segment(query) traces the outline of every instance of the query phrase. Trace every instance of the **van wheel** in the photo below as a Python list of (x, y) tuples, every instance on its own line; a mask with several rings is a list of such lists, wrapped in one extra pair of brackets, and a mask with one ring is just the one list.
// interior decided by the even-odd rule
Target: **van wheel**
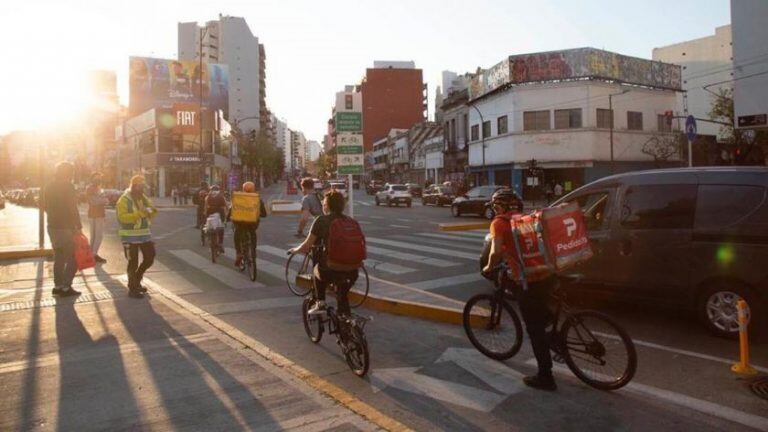
[(697, 313), (700, 319), (710, 332), (720, 337), (734, 339), (738, 338), (739, 330), (737, 307), (738, 300), (744, 299), (747, 303), (747, 315), (750, 330), (760, 329), (760, 322), (765, 318), (761, 311), (764, 306), (760, 303), (760, 299), (745, 285), (737, 282), (720, 281), (706, 288), (700, 296), (697, 306)]

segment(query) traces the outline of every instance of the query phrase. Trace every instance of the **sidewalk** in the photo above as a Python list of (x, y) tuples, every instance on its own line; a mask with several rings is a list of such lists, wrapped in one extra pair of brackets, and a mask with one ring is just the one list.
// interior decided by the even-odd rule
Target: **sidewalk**
[(0, 283), (0, 386), (5, 390), (0, 405), (0, 430), (179, 430), (284, 430), (289, 429), (312, 430), (376, 430), (376, 426), (314, 389), (214, 327), (185, 310), (156, 290), (142, 300), (129, 299), (120, 276), (98, 271), (76, 280), (75, 287), (84, 293), (78, 298), (53, 299), (50, 293), (49, 264), (41, 260), (18, 261), (12, 273), (5, 273)]

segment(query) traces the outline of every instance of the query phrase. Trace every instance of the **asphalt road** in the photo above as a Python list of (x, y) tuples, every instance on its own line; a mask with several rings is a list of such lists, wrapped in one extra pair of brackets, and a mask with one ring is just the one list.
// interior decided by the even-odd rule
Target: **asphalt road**
[[(738, 343), (711, 337), (687, 314), (635, 306), (585, 302), (580, 305), (599, 309), (615, 318), (635, 339), (639, 357), (638, 373), (630, 386), (613, 393), (600, 392), (584, 385), (558, 364), (559, 390), (553, 394), (523, 387), (519, 377), (535, 372), (527, 340), (516, 358), (501, 364), (485, 358), (474, 350), (460, 327), (360, 310), (375, 319), (365, 327), (372, 355), (372, 371), (366, 379), (356, 378), (345, 366), (341, 352), (328, 334), (317, 346), (308, 341), (301, 323), (298, 298), (292, 296), (283, 282), (284, 250), (300, 241), (293, 236), (298, 216), (271, 216), (262, 221), (259, 231), (259, 277), (256, 285), (232, 268), (231, 255), (212, 265), (193, 225), (195, 216), (193, 209), (162, 209), (152, 229), (158, 248), (157, 261), (146, 277), (158, 284), (407, 425), (419, 430), (443, 429), (450, 430), (768, 430), (768, 402), (750, 394), (745, 381), (730, 373), (730, 364), (737, 359)], [(374, 207), (372, 198), (360, 192), (355, 195), (355, 215), (362, 225), (369, 243), (370, 275), (462, 300), (491, 288), (477, 276), (482, 233), (438, 233), (439, 222), (455, 222), (448, 208), (421, 207)], [(115, 275), (123, 273), (125, 261), (115, 235), (108, 235), (101, 255), (110, 261), (101, 269)], [(752, 363), (768, 374), (768, 344), (763, 342), (752, 345)], [(282, 193), (275, 188), (264, 193), (278, 198)], [(232, 248), (231, 231), (227, 231), (226, 247)], [(106, 217), (114, 234), (113, 212)]]

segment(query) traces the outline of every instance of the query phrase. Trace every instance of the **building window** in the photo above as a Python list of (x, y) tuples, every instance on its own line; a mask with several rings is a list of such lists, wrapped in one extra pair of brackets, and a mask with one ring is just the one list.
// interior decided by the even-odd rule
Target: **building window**
[(450, 134), (451, 146), (454, 147), (456, 146), (457, 135), (455, 119), (451, 119), (450, 122)]
[(472, 125), (471, 128), (471, 141), (477, 141), (479, 138), (479, 125)]
[(445, 141), (449, 148), (451, 147), (451, 139), (450, 135), (449, 122), (447, 121), (445, 122), (444, 131), (444, 137)]
[(508, 117), (509, 116), (506, 115), (499, 117), (497, 119), (497, 132), (499, 135), (502, 134), (506, 134), (508, 131)]
[(571, 109), (555, 110), (555, 129), (565, 129), (582, 128), (582, 110), (579, 108), (575, 109)]
[(597, 124), (597, 128), (603, 128), (607, 129), (612, 127), (613, 119), (613, 114), (612, 110), (598, 108), (596, 111)]
[(661, 132), (671, 132), (672, 130), (671, 118), (668, 123), (668, 117), (663, 114), (658, 114), (657, 117), (657, 123), (658, 131)]
[(627, 129), (632, 130), (643, 130), (643, 125), (642, 112), (638, 112), (628, 111), (627, 114)]
[(524, 123), (523, 128), (525, 131), (546, 130), (551, 130), (550, 119), (550, 114), (549, 110), (544, 110), (542, 111), (530, 111), (524, 112)]
[(484, 121), (482, 127), (483, 125), (482, 130), (483, 138), (486, 138), (491, 136), (491, 125), (490, 121)]
[(468, 119), (468, 115), (464, 113), (463, 118), (463, 123), (462, 132), (463, 140), (463, 144), (466, 145), (467, 141), (468, 132), (469, 126)]

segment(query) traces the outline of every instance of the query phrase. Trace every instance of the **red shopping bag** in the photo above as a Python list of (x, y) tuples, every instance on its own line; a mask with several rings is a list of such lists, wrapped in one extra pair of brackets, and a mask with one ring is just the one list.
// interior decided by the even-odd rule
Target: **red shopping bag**
[(73, 236), (74, 252), (78, 270), (80, 270), (95, 267), (95, 260), (87, 237), (83, 233), (79, 232)]

